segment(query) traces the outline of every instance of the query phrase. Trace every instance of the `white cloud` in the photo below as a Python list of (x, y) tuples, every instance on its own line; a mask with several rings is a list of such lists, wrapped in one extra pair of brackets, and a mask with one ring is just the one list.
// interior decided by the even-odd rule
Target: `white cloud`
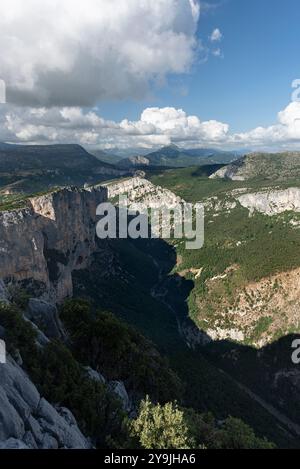
[(197, 44), (196, 33), (200, 10), (199, 0), (84, 0), (1, 0), (0, 31), (0, 62), (1, 78), (7, 82), (9, 102), (19, 105), (72, 106), (91, 106), (101, 99), (139, 98), (146, 95), (150, 82), (163, 79), (168, 73), (182, 73), (187, 72), (194, 59)]
[(219, 42), (223, 39), (223, 35), (220, 30), (221, 29), (217, 28), (216, 29), (215, 28), (211, 34), (210, 39), (211, 42)]
[(291, 102), (286, 108), (278, 113), (278, 123), (268, 127), (258, 127), (248, 132), (236, 134), (230, 137), (229, 142), (234, 145), (240, 144), (257, 148), (268, 148), (272, 149), (283, 148), (292, 149), (300, 147), (300, 102)]
[(52, 143), (75, 142), (85, 145), (90, 144), (97, 145), (104, 148), (113, 146), (122, 147), (129, 147), (165, 145), (175, 142), (181, 145), (218, 144), (225, 142), (229, 129), (228, 125), (214, 120), (202, 121), (196, 116), (189, 116), (182, 109), (168, 108), (146, 108), (138, 121), (130, 121), (126, 119), (120, 122), (116, 122), (103, 119), (94, 111), (85, 112), (81, 109), (76, 107), (45, 109), (47, 108), (31, 109), (19, 108), (11, 106), (5, 114), (0, 119), (0, 140), (28, 143)]
[(219, 48), (214, 50), (213, 49), (212, 54), (216, 57), (221, 58), (223, 57), (222, 50)]
[(78, 143), (84, 145), (95, 145), (101, 148), (134, 148), (145, 147), (150, 148), (175, 143), (183, 147), (197, 147), (204, 146), (226, 148), (248, 148), (260, 150), (300, 149), (300, 102), (291, 102), (285, 109), (278, 113), (278, 119), (276, 123), (268, 127), (258, 127), (244, 133), (231, 133), (228, 124), (214, 120), (201, 120), (197, 115), (188, 115), (184, 110), (171, 107), (160, 108), (154, 107), (145, 109), (138, 120), (132, 121), (125, 119), (120, 122), (105, 119), (99, 115), (99, 109), (84, 110), (78, 107), (27, 108), (8, 105), (0, 107), (0, 141), (4, 141), (30, 144), (41, 143)]

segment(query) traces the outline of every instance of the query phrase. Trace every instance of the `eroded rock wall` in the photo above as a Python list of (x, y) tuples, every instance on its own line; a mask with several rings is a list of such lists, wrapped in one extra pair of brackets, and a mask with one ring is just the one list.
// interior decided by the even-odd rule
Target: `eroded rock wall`
[(83, 190), (75, 189), (66, 189), (42, 196), (30, 199), (27, 208), (0, 213), (0, 278), (6, 282), (13, 281), (34, 284), (41, 287), (41, 291), (45, 291), (48, 299), (59, 301), (72, 294), (72, 272), (77, 269), (86, 268), (91, 255), (96, 249), (95, 229), (96, 225), (96, 209), (99, 203), (107, 200), (107, 189), (100, 187), (96, 189)]

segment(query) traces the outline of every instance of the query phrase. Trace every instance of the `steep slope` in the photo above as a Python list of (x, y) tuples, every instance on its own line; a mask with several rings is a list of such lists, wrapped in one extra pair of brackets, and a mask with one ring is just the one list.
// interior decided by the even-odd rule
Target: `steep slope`
[(242, 158), (226, 167), (221, 169), (210, 177), (213, 178), (221, 178), (236, 181), (243, 181), (256, 178), (279, 182), (289, 179), (295, 179), (300, 177), (300, 153), (296, 152), (288, 152), (284, 153), (269, 154), (265, 153), (252, 153)]
[[(216, 340), (228, 339), (253, 345), (265, 345), (273, 340), (290, 332), (297, 332), (299, 327), (296, 311), (298, 302), (297, 271), (300, 265), (299, 249), (300, 245), (299, 227), (300, 223), (300, 182), (294, 181), (290, 188), (288, 181), (268, 187), (266, 180), (232, 181), (228, 179), (212, 179), (190, 172), (180, 170), (166, 173), (161, 177), (156, 176), (152, 179), (191, 202), (203, 201), (205, 208), (205, 243), (203, 249), (193, 252), (185, 250), (180, 242), (176, 250), (181, 261), (177, 268), (178, 273), (190, 276), (195, 282), (195, 287), (189, 298), (191, 316), (199, 327)], [(201, 268), (201, 275), (196, 278), (193, 272), (198, 272)]]

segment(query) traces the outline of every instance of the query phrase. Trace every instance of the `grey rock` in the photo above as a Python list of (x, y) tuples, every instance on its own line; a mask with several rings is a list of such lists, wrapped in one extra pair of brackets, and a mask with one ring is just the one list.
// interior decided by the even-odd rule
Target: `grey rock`
[[(92, 255), (97, 249), (95, 234), (96, 224), (96, 207), (102, 202), (107, 201), (107, 188), (100, 187), (87, 190), (72, 188), (61, 189), (41, 196), (30, 198), (26, 208), (0, 212), (0, 278), (4, 279), (8, 278), (17, 283), (34, 283), (40, 285), (40, 291), (45, 292), (45, 299), (58, 303), (71, 296), (73, 291), (72, 272), (75, 270), (84, 269), (88, 266)], [(54, 267), (50, 273), (49, 262)]]
[(29, 428), (32, 435), (33, 435), (34, 439), (38, 444), (38, 445), (42, 445), (44, 437), (41, 427), (38, 421), (31, 415), (30, 416), (27, 421), (27, 425)]
[(88, 377), (92, 380), (93, 380), (102, 384), (105, 384), (106, 382), (105, 378), (99, 373), (95, 370), (94, 370), (90, 367), (85, 367), (86, 372)]
[[(22, 419), (14, 407), (10, 402), (6, 393), (4, 389), (0, 388), (0, 441), (6, 441), (9, 437), (13, 437), (17, 439), (22, 439), (25, 433), (24, 423)], [(4, 366), (6, 365), (0, 365), (0, 368)]]
[(44, 437), (42, 445), (42, 449), (58, 449), (59, 447), (58, 442), (54, 437), (49, 434), (45, 434)]
[(12, 358), (8, 355), (6, 364), (0, 365), (0, 442), (3, 448), (19, 447), (22, 448), (50, 448), (54, 449), (58, 448), (83, 449), (90, 448), (90, 442), (83, 435), (79, 429), (75, 419), (71, 412), (65, 408), (60, 408), (56, 409), (40, 395), (35, 386), (30, 380), (26, 374)]
[(16, 362), (19, 366), (22, 366), (23, 364), (23, 360), (19, 350), (16, 350), (15, 355), (14, 353), (14, 358)]
[(23, 442), (28, 448), (33, 449), (38, 449), (38, 446), (34, 438), (33, 434), (29, 431), (27, 431), (24, 436), (23, 441)]
[[(43, 398), (42, 398), (37, 412), (39, 416), (38, 420), (44, 430), (56, 439), (60, 443), (60, 447), (77, 449), (81, 449), (89, 448), (89, 443), (84, 437), (75, 423), (70, 424), (67, 420), (58, 413), (56, 409), (52, 406)], [(68, 418), (73, 420), (70, 416), (71, 413), (69, 413)]]
[(31, 325), (36, 332), (37, 333), (36, 340), (36, 344), (37, 346), (42, 348), (46, 346), (50, 341), (46, 336), (38, 327), (35, 323), (31, 321), (24, 315), (23, 316), (24, 320), (31, 324)]
[(36, 388), (24, 372), (9, 355), (7, 358), (7, 363), (3, 365), (0, 365), (0, 389), (3, 389), (11, 399), (12, 392), (17, 392), (24, 401), (33, 409), (37, 409), (40, 399), (39, 393)]
[(119, 381), (112, 381), (109, 383), (109, 387), (114, 394), (119, 398), (122, 404), (123, 409), (127, 412), (131, 411), (132, 404), (129, 397), (125, 387), (124, 383)]
[(64, 407), (62, 407), (56, 406), (55, 408), (61, 417), (63, 417), (66, 422), (70, 425), (76, 426), (77, 424), (76, 420), (74, 416), (70, 410)]
[(43, 398), (41, 398), (37, 411), (37, 415), (38, 415), (44, 419), (47, 423), (52, 424), (54, 425), (57, 417), (57, 413), (56, 411), (50, 403)]
[(0, 449), (30, 449), (23, 441), (13, 438), (9, 438), (9, 439), (3, 442), (0, 442)]
[(284, 190), (270, 190), (270, 189), (260, 192), (243, 194), (243, 195), (237, 198), (241, 205), (249, 210), (251, 215), (256, 211), (271, 216), (276, 215), (288, 211), (300, 212), (300, 189), (296, 187), (291, 187)]
[(35, 324), (38, 328), (44, 332), (47, 337), (57, 339), (62, 339), (66, 336), (61, 322), (59, 318), (58, 313), (56, 306), (39, 299), (32, 298), (29, 301), (25, 316)]

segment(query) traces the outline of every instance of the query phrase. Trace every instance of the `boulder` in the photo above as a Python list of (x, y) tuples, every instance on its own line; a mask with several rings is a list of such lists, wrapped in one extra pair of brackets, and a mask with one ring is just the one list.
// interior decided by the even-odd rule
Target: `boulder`
[(26, 449), (30, 449), (23, 441), (13, 438), (9, 438), (8, 440), (1, 442), (0, 443), (0, 448), (1, 450), (6, 449), (12, 450), (13, 449), (22, 449), (22, 450)]
[(98, 382), (102, 384), (105, 384), (106, 382), (105, 378), (99, 373), (95, 370), (94, 370), (90, 367), (85, 367), (86, 373), (88, 378), (89, 378), (94, 381)]
[(129, 413), (132, 407), (132, 404), (125, 387), (124, 383), (119, 381), (112, 381), (109, 383), (109, 387), (114, 394), (118, 397), (122, 404), (123, 410)]
[(59, 318), (56, 306), (39, 299), (31, 298), (29, 301), (25, 316), (31, 321), (51, 339), (62, 339), (66, 336), (61, 322)]

